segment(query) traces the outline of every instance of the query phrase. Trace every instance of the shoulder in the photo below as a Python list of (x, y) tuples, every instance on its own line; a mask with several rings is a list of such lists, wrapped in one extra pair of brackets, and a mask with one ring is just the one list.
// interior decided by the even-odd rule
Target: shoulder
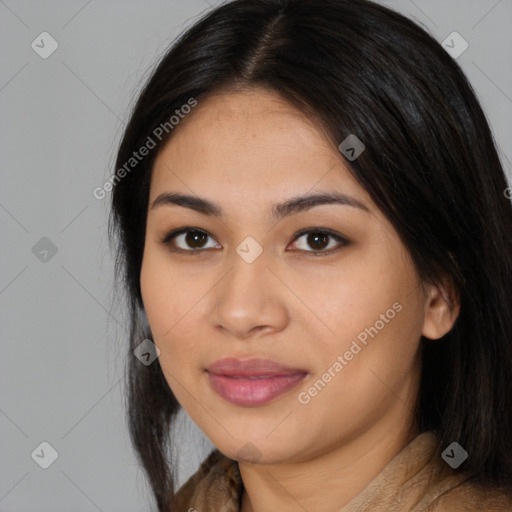
[(190, 507), (201, 506), (201, 512), (215, 511), (221, 506), (228, 506), (228, 504), (237, 502), (241, 490), (242, 482), (236, 461), (230, 459), (224, 455), (218, 450), (214, 450), (203, 462), (198, 469), (183, 485), (176, 494), (175, 499), (175, 505), (178, 510), (186, 510)]
[[(512, 512), (512, 484), (505, 487), (488, 486), (478, 483), (477, 475), (453, 469), (442, 457), (442, 449), (435, 432), (426, 432), (419, 435), (392, 460), (384, 470), (367, 488), (347, 511), (354, 512), (364, 510), (386, 510), (420, 512)], [(367, 507), (369, 499), (374, 508)]]
[(450, 488), (438, 496), (424, 512), (512, 512), (512, 487), (505, 488), (487, 486), (474, 482), (470, 477), (462, 482)]

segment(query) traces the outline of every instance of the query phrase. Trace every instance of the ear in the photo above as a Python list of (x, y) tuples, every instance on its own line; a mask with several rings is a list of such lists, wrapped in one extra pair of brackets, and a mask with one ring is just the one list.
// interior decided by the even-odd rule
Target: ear
[(455, 323), (460, 311), (460, 300), (451, 280), (446, 277), (441, 284), (437, 285), (430, 284), (426, 285), (425, 314), (422, 335), (427, 338), (432, 340), (439, 339), (450, 331)]

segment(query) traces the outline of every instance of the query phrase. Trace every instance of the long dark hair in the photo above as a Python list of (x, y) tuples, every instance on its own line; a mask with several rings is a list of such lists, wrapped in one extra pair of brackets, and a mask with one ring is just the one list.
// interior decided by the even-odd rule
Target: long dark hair
[[(357, 161), (346, 161), (351, 173), (395, 227), (424, 282), (439, 283), (446, 275), (455, 285), (462, 308), (453, 329), (440, 340), (423, 340), (423, 367), (417, 412), (420, 431), (435, 430), (443, 447), (456, 440), (470, 455), (461, 469), (475, 474), (474, 480), (485, 485), (509, 485), (512, 480), (512, 298), (512, 206), (504, 191), (508, 186), (488, 123), (472, 88), (459, 66), (435, 39), (409, 19), (385, 7), (366, 0), (234, 0), (212, 10), (185, 32), (171, 47), (151, 75), (137, 101), (118, 150), (116, 174), (151, 137), (157, 146), (113, 183), (110, 234), (117, 250), (117, 275), (125, 287), (131, 317), (127, 379), (128, 420), (131, 438), (161, 511), (173, 510), (175, 462), (170, 459), (173, 422), (180, 407), (168, 386), (158, 361), (146, 367), (132, 354), (135, 347), (151, 334), (144, 312), (139, 281), (143, 251), (151, 172), (156, 155), (177, 128), (169, 125), (169, 118), (192, 98), (200, 102), (213, 92), (260, 86), (271, 89), (303, 111), (316, 118), (336, 146), (353, 133), (367, 146)], [(154, 137), (155, 128), (168, 123), (160, 137)]]

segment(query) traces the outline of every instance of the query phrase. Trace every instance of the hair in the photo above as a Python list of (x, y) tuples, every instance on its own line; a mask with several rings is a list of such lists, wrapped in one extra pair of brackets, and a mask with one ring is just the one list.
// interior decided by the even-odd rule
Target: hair
[[(411, 20), (387, 8), (367, 0), (233, 0), (208, 12), (176, 40), (155, 68), (138, 97), (118, 149), (116, 169), (122, 168), (153, 132), (193, 97), (200, 103), (213, 93), (260, 87), (271, 90), (308, 115), (314, 117), (336, 147), (350, 134), (356, 135), (367, 147), (357, 160), (345, 162), (351, 173), (393, 225), (408, 252), (423, 283), (440, 284), (446, 276), (455, 287), (461, 310), (452, 329), (438, 341), (422, 339), (422, 371), (416, 415), (420, 431), (434, 430), (442, 446), (456, 440), (470, 455), (460, 470), (471, 473), (475, 482), (489, 486), (509, 485), (512, 480), (512, 315), (512, 205), (504, 193), (508, 185), (486, 117), (462, 69), (432, 36)], [(174, 510), (175, 466), (168, 456), (172, 448), (172, 429), (180, 406), (166, 382), (158, 360), (146, 367), (133, 357), (134, 347), (151, 335), (144, 309), (139, 281), (144, 245), (151, 173), (155, 157), (179, 126), (156, 141), (156, 147), (113, 187), (109, 233), (116, 250), (116, 275), (125, 290), (130, 319), (127, 372), (127, 417), (131, 439), (152, 488), (160, 512)]]

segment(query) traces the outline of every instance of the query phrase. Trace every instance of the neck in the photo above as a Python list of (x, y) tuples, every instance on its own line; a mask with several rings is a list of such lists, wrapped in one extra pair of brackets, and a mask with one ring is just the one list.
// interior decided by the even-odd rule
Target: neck
[(244, 487), (240, 512), (265, 512), (269, 510), (279, 510), (283, 512), (295, 512), (299, 510), (321, 510), (327, 512), (337, 512), (364, 489), (385, 467), (395, 455), (415, 438), (419, 432), (416, 424), (406, 425), (401, 429), (397, 429), (397, 423), (391, 416), (385, 425), (379, 423), (360, 435), (335, 447), (329, 447), (322, 453), (305, 461), (283, 464), (255, 465), (240, 461), (239, 467)]

